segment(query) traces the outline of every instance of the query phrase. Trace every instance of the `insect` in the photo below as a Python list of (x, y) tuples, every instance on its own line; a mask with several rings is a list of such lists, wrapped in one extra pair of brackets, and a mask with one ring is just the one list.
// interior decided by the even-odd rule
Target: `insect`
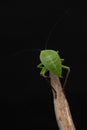
[(66, 66), (62, 64), (64, 60), (63, 58), (60, 58), (59, 52), (54, 50), (46, 49), (48, 50), (42, 50), (40, 53), (40, 59), (41, 63), (36, 66), (39, 68), (41, 68), (40, 76), (41, 75), (44, 77), (48, 77), (44, 74), (46, 74), (46, 72), (50, 71), (51, 72), (60, 78), (64, 77), (62, 75), (62, 69), (67, 69), (68, 70), (66, 76), (63, 87), (64, 88), (66, 84), (70, 71), (70, 67)]
[[(42, 50), (40, 53), (40, 59), (41, 63), (38, 65), (36, 66), (39, 68), (41, 68), (41, 72), (40, 73), (43, 77), (47, 77), (46, 74), (46, 72), (50, 71), (51, 72), (60, 78), (64, 77), (62, 75), (62, 71), (63, 69), (67, 69), (67, 72), (63, 87), (64, 89), (70, 72), (70, 68), (69, 67), (62, 64), (64, 60), (63, 58), (60, 58), (59, 52), (54, 50), (48, 49), (46, 49), (47, 47), (47, 44), (50, 37), (53, 31), (58, 23), (61, 22), (61, 18), (60, 17), (59, 21), (56, 22), (53, 27), (49, 33), (49, 35), (47, 41), (45, 45), (46, 45), (45, 48), (46, 46), (45, 50)], [(19, 52), (14, 55), (15, 56), (19, 54), (20, 53), (29, 51), (31, 50), (23, 50)], [(66, 13), (67, 15), (67, 10)], [(34, 48), (33, 50), (35, 50)]]
[[(40, 76), (41, 75), (44, 77), (48, 77), (44, 74), (46, 74), (46, 72), (50, 71), (51, 72), (60, 78), (64, 77), (62, 75), (62, 69), (66, 69), (67, 71), (66, 77), (63, 85), (63, 89), (65, 89), (65, 86), (67, 82), (67, 80), (69, 76), (70, 71), (70, 67), (66, 66), (62, 64), (64, 60), (63, 58), (60, 58), (59, 52), (54, 50), (48, 49), (44, 49), (46, 50), (42, 50), (40, 53), (40, 59), (41, 63), (36, 66), (39, 68), (41, 68)], [(49, 35), (45, 45), (47, 45), (45, 47), (47, 48), (48, 41), (53, 31), (58, 23), (58, 20), (54, 25), (50, 32), (49, 31)], [(59, 21), (61, 22), (61, 17)], [(67, 15), (67, 10), (66, 13)]]

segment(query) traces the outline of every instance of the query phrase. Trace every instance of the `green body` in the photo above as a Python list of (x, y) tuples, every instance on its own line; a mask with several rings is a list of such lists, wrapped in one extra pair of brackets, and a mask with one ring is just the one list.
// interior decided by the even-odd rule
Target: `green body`
[(61, 59), (57, 51), (51, 50), (42, 50), (40, 54), (40, 59), (41, 63), (36, 67), (41, 68), (42, 68), (41, 72), (39, 73), (44, 76), (46, 76), (44, 74), (48, 71), (49, 71), (58, 76), (58, 77), (62, 77), (62, 68), (68, 69), (68, 67), (63, 65), (62, 64), (62, 63), (64, 59)]
[(45, 69), (51, 72), (60, 77), (62, 76), (62, 62), (59, 55), (57, 54), (59, 53), (53, 50), (42, 50), (40, 54), (40, 60), (42, 64), (43, 66), (44, 64), (44, 68), (47, 68)]
[(52, 50), (42, 50), (40, 54), (40, 60), (41, 62), (37, 67), (42, 69), (40, 73), (43, 77), (48, 77), (44, 74), (48, 71), (49, 71), (53, 73), (55, 75), (61, 78), (63, 77), (62, 74), (62, 70), (63, 68), (68, 70), (65, 80), (63, 87), (65, 87), (70, 71), (70, 68), (69, 67), (62, 64), (62, 63), (64, 60), (65, 59), (61, 59), (58, 53), (58, 51)]

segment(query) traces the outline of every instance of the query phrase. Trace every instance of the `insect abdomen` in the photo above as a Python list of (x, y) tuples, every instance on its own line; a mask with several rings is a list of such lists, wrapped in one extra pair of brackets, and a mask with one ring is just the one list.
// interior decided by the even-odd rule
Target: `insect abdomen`
[(62, 66), (61, 68), (62, 65), (60, 57), (56, 51), (52, 50), (42, 50), (40, 55), (40, 59), (42, 63), (46, 68), (48, 70), (52, 72), (56, 75), (60, 77), (62, 77)]

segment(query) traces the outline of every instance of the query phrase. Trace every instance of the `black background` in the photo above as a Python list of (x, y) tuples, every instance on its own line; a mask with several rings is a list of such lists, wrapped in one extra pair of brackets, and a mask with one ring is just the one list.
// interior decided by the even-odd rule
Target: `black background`
[[(17, 2), (11, 3), (5, 2), (1, 2), (0, 5), (0, 65), (0, 104), (1, 112), (0, 110), (1, 125), (0, 127), (12, 129), (23, 128), (27, 130), (30, 129), (43, 129), (58, 130), (55, 117), (53, 105), (53, 98), (50, 86), (46, 82), (44, 78), (39, 75), (40, 71), (35, 67), (39, 62), (39, 51), (32, 51), (35, 49), (45, 49), (46, 45), (46, 40), (48, 39), (49, 33), (52, 30), (50, 37), (47, 44), (47, 48), (52, 49), (59, 50), (60, 56), (66, 59), (64, 63), (70, 67), (71, 71), (67, 85), (66, 94), (67, 99), (69, 103), (72, 116), (77, 130), (87, 129), (86, 121), (87, 113), (87, 87), (86, 82), (87, 78), (86, 74), (87, 70), (86, 50), (86, 46), (87, 38), (86, 40), (87, 22), (87, 17), (86, 10), (81, 8), (60, 8), (53, 5), (40, 5), (35, 3), (31, 5), (27, 3)], [(57, 23), (53, 31), (52, 29), (54, 26), (57, 21)]]

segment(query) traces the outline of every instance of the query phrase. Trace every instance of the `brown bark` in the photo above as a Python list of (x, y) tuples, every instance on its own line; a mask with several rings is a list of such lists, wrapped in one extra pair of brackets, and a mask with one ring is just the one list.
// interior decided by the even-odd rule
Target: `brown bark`
[(53, 98), (54, 102), (54, 107), (56, 119), (58, 126), (60, 130), (76, 130), (72, 119), (68, 103), (63, 91), (59, 78), (51, 73), (48, 75), (50, 75), (50, 79), (51, 85), (54, 89), (56, 92), (56, 98), (55, 96), (55, 92), (52, 90), (54, 96), (54, 100)]

